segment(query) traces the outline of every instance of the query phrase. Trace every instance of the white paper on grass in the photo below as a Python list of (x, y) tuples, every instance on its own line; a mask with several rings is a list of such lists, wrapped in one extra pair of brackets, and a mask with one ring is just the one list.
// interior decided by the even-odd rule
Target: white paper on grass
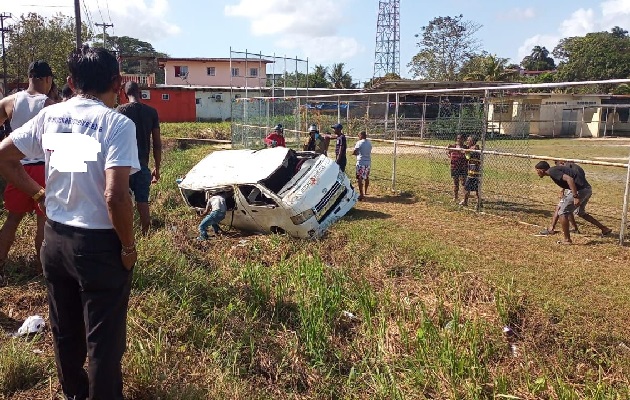
[(18, 330), (17, 332), (17, 336), (22, 336), (30, 334), (39, 333), (43, 332), (45, 326), (45, 322), (43, 318), (38, 315), (33, 316), (29, 316)]

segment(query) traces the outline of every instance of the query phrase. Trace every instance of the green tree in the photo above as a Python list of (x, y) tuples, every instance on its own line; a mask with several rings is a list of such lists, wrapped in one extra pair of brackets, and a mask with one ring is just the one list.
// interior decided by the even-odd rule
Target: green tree
[(554, 59), (549, 56), (549, 51), (544, 47), (539, 46), (535, 46), (529, 55), (523, 58), (521, 65), (524, 69), (532, 71), (544, 71), (551, 70), (555, 69), (555, 63)]
[(422, 39), (417, 44), (419, 51), (408, 65), (413, 76), (431, 80), (448, 81), (455, 80), (464, 64), (477, 54), (481, 44), (474, 34), (482, 27), (478, 23), (463, 20), (463, 15), (452, 17), (437, 17), (431, 20), (427, 26), (422, 27), (422, 33), (414, 35)]
[(464, 76), (463, 80), (468, 81), (487, 81), (491, 82), (506, 81), (512, 80), (514, 73), (513, 71), (506, 71), (507, 58), (501, 58), (494, 55), (481, 55), (471, 59), (469, 63), (463, 69), (466, 73)]
[(618, 26), (616, 26), (611, 29), (611, 31), (612, 35), (618, 38), (623, 38), (628, 37), (628, 31)]
[[(74, 19), (60, 14), (47, 19), (36, 13), (30, 13), (25, 15), (21, 15), (16, 23), (11, 26), (6, 41), (7, 80), (11, 83), (26, 82), (28, 74), (28, 65), (33, 61), (41, 59), (49, 63), (59, 85), (63, 84), (68, 74), (67, 65), (67, 57), (75, 48), (75, 36)], [(92, 36), (85, 24), (82, 28), (82, 39), (84, 43), (90, 40)]]
[(342, 63), (338, 63), (332, 65), (327, 75), (328, 80), (330, 84), (333, 88), (352, 88), (356, 85), (353, 85), (351, 76), (348, 72), (344, 70), (346, 64)]
[(382, 77), (376, 77), (371, 79), (364, 84), (364, 88), (371, 88), (376, 87), (380, 84), (387, 81), (392, 80), (400, 80), (401, 78), (399, 74), (393, 73), (389, 72), (391, 73), (387, 73)]
[(573, 81), (596, 80), (615, 79), (626, 78), (630, 76), (630, 39), (625, 33), (621, 34), (613, 28), (613, 32), (600, 32), (590, 33), (582, 37), (563, 38), (553, 52), (554, 56), (559, 60), (557, 80), (562, 81)]
[(309, 87), (318, 88), (325, 88), (329, 87), (329, 83), (327, 79), (328, 68), (321, 65), (315, 65), (313, 72), (309, 74)]

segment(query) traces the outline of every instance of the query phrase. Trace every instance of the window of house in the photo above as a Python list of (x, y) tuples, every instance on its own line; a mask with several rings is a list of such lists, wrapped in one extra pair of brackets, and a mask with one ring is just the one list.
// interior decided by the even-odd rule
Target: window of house
[(200, 105), (201, 104), (201, 100), (200, 98), (196, 98), (195, 101), (196, 105)]
[(186, 66), (176, 66), (174, 67), (175, 71), (175, 77), (184, 77), (188, 76), (188, 67)]
[(216, 74), (216, 67), (207, 67), (207, 75), (210, 76), (215, 76)]
[(162, 100), (168, 101), (169, 99), (170, 101), (170, 95), (168, 94), (162, 94)]
[(239, 68), (232, 68), (232, 77), (238, 77), (240, 74)]
[(253, 77), (257, 77), (258, 75), (258, 68), (250, 68), (250, 76)]

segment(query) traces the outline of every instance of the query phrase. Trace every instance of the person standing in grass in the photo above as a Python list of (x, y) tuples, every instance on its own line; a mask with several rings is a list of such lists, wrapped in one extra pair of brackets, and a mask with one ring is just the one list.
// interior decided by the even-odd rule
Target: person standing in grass
[[(104, 49), (85, 47), (74, 52), (68, 57), (69, 83), (77, 95), (71, 99), (45, 108), (32, 119), (0, 143), (0, 174), (35, 201), (47, 214), (41, 256), (48, 298), (50, 323), (58, 377), (65, 399), (123, 400), (123, 384), (121, 364), (126, 345), (126, 324), (133, 269), (137, 258), (133, 228), (133, 211), (129, 188), (129, 175), (139, 170), (135, 127), (130, 119), (112, 110), (121, 87), (122, 79), (116, 57)], [(26, 173), (19, 161), (25, 157), (32, 158), (41, 155), (45, 157), (46, 189)], [(87, 371), (83, 368), (87, 357)]]
[[(474, 191), (478, 200), (478, 189), (480, 172), (481, 162), (481, 153), (478, 151), (468, 151), (465, 156), (467, 163), (467, 176), (464, 187), (465, 189), (464, 199), (459, 204), (467, 207), (470, 194)], [(479, 150), (479, 146), (477, 144), (477, 139), (473, 136), (468, 136), (466, 143), (467, 149)]]
[(459, 187), (464, 187), (466, 178), (468, 173), (468, 162), (466, 158), (466, 153), (462, 150), (466, 148), (463, 141), (463, 137), (461, 134), (457, 134), (455, 144), (448, 145), (448, 155), (450, 159), (450, 170), (453, 181), (454, 201), (458, 202)]
[[(14, 131), (21, 127), (34, 117), (45, 107), (52, 105), (54, 101), (47, 96), (53, 86), (53, 74), (52, 70), (47, 62), (41, 60), (32, 62), (29, 66), (29, 85), (27, 89), (6, 97), (0, 100), (0, 124), (10, 119), (10, 127)], [(18, 189), (16, 185), (8, 183), (4, 190), (4, 204), (8, 214), (5, 222), (0, 230), (0, 276), (4, 265), (7, 261), (8, 254), (15, 240), (17, 230), (24, 217), (30, 213), (35, 213), (37, 226), (35, 232), (36, 263), (40, 264), (40, 250), (44, 234), (44, 226), (46, 217), (42, 210), (37, 206), (37, 199), (33, 198), (27, 193)], [(20, 160), (23, 170), (41, 186), (45, 187), (45, 161), (42, 153)]]
[(313, 153), (316, 149), (316, 135), (319, 133), (316, 124), (311, 124), (309, 127), (307, 141), (304, 143), (303, 148), (304, 151), (313, 151)]
[[(137, 209), (140, 219), (142, 233), (146, 235), (150, 227), (150, 216), (149, 203), (150, 185), (158, 182), (160, 177), (160, 170), (162, 154), (162, 146), (158, 113), (154, 108), (142, 103), (140, 89), (137, 83), (130, 81), (125, 84), (124, 91), (129, 103), (117, 107), (117, 111), (128, 117), (134, 122), (136, 129), (136, 139), (138, 146), (138, 152), (141, 169), (130, 177), (130, 187), (134, 195)], [(154, 168), (150, 171), (149, 164), (151, 146), (153, 148)]]
[(336, 137), (335, 154), (335, 160), (339, 167), (342, 172), (344, 172), (347, 164), (347, 156), (346, 152), (347, 150), (347, 142), (345, 134), (342, 132), (343, 126), (339, 122), (331, 127), (334, 131)]
[(560, 221), (564, 237), (564, 240), (557, 242), (560, 244), (572, 244), (569, 228), (569, 220), (568, 215), (574, 213), (581, 217), (601, 230), (602, 236), (607, 236), (613, 231), (586, 212), (585, 208), (592, 194), (592, 189), (585, 176), (584, 172), (577, 169), (564, 165), (559, 165), (552, 167), (545, 161), (541, 161), (534, 166), (538, 176), (541, 178), (548, 176), (559, 186), (564, 190), (568, 191), (564, 196), (559, 209)]
[(371, 143), (366, 136), (366, 131), (361, 131), (359, 135), (359, 140), (354, 147), (353, 154), (357, 156), (356, 169), (356, 176), (360, 194), (358, 199), (360, 201), (364, 200), (368, 190), (369, 184), (369, 179), (371, 164), (371, 155), (372, 147)]
[(216, 194), (209, 197), (204, 211), (199, 215), (205, 216), (199, 226), (200, 235), (197, 240), (202, 241), (209, 239), (207, 231), (210, 226), (213, 228), (215, 236), (219, 234), (220, 229), (218, 224), (225, 218), (227, 210), (225, 198), (223, 194)]
[(281, 147), (286, 147), (286, 143), (285, 139), (283, 135), (284, 130), (282, 124), (277, 124), (274, 129), (264, 140), (264, 141), (268, 148)]

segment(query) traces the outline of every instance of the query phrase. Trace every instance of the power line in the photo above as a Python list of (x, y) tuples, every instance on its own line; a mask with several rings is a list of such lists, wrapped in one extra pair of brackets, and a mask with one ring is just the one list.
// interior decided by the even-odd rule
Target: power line
[(51, 5), (33, 4), (25, 4), (20, 6), (25, 7), (38, 7), (57, 8), (73, 8), (73, 6), (61, 5)]
[(84, 9), (88, 22), (89, 25), (92, 32), (95, 32), (95, 29), (93, 23), (92, 24), (91, 14), (85, 3), (85, 0), (83, 0), (83, 5)]
[(105, 0), (107, 9), (108, 16), (109, 18), (109, 22), (112, 23), (113, 23), (112, 19), (111, 18), (110, 10), (108, 2), (108, 0)]
[(100, 7), (99, 1), (97, 0), (96, 1), (96, 2), (99, 13), (100, 16), (102, 21), (106, 21), (105, 20), (103, 17)]

